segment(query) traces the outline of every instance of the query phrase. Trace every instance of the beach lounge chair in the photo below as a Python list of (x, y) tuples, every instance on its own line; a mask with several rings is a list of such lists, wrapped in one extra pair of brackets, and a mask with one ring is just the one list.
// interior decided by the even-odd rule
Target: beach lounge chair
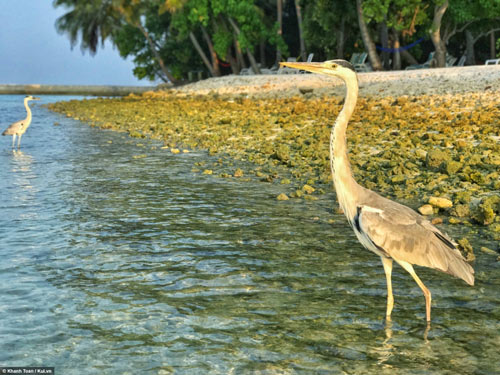
[(365, 52), (361, 53), (354, 53), (352, 56), (350, 61), (357, 73), (358, 72), (367, 72), (371, 70), (369, 66), (366, 62), (367, 56), (369, 55)]
[[(308, 63), (313, 61), (314, 53), (310, 53), (308, 56), (307, 61)], [(299, 73), (303, 74), (306, 73), (310, 73), (303, 70), (299, 70)]]
[(463, 55), (462, 56), (458, 62), (456, 66), (460, 66), (463, 67), (465, 63), (466, 59), (466, 57), (467, 56)]
[(434, 58), (434, 56), (435, 52), (431, 52), (428, 57), (427, 61), (422, 64), (414, 64), (406, 67), (405, 70), (410, 70), (419, 69), (430, 68), (431, 63)]
[(500, 63), (500, 59), (489, 59), (485, 61), (485, 65), (499, 65)]
[[(280, 67), (278, 70), (278, 74), (293, 74), (297, 72), (297, 70), (292, 68), (284, 67)], [(291, 57), (287, 59), (287, 62), (296, 62), (297, 60), (297, 58)]]
[(446, 67), (450, 67), (453, 66), (457, 59), (457, 58), (449, 54), (446, 54)]
[[(284, 67), (280, 67), (279, 71), (278, 69), (278, 74), (290, 74), (305, 73), (305, 71), (298, 70), (293, 68)], [(315, 54), (311, 53), (308, 55), (307, 62), (312, 62), (314, 55)], [(287, 59), (287, 62), (294, 62), (298, 61), (298, 59), (292, 57)]]

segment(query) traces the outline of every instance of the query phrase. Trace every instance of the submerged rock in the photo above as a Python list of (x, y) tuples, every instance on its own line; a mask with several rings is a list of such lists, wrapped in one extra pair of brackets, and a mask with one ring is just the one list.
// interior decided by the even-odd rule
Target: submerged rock
[(303, 191), (308, 194), (312, 194), (315, 190), (313, 187), (307, 184), (305, 184), (302, 188)]
[(289, 197), (284, 193), (282, 193), (278, 195), (276, 199), (280, 201), (289, 200)]

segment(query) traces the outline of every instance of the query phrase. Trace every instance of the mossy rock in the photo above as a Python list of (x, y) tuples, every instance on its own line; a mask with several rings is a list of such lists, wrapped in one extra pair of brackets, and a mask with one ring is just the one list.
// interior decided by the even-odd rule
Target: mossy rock
[(441, 167), (441, 165), (445, 163), (450, 160), (450, 156), (448, 153), (438, 149), (434, 149), (434, 150), (429, 151), (426, 156), (426, 165), (431, 168), (437, 169)]
[(144, 138), (145, 136), (145, 135), (138, 131), (134, 130), (130, 130), (129, 132), (129, 136), (135, 138)]
[(472, 247), (470, 243), (467, 238), (463, 238), (459, 240), (458, 241), (459, 249), (463, 251), (465, 253), (465, 257), (468, 262), (474, 261), (475, 257), (474, 252)]
[(466, 217), (470, 215), (470, 212), (469, 205), (465, 204), (461, 204), (457, 205), (451, 210), (451, 214), (457, 217)]
[(465, 204), (466, 203), (467, 204), (471, 202), (471, 197), (472, 195), (470, 191), (464, 190), (456, 193), (455, 192), (454, 200), (455, 204), (463, 203)]
[(305, 184), (302, 188), (303, 191), (307, 194), (312, 194), (315, 190), (316, 189), (311, 186), (307, 184)]
[(284, 163), (287, 163), (290, 159), (290, 150), (288, 146), (283, 144), (282, 144), (277, 147), (273, 156), (277, 159)]
[(472, 217), (477, 223), (484, 225), (488, 225), (493, 223), (496, 215), (500, 214), (500, 195), (493, 195), (482, 199), (480, 203), (473, 212)]
[(449, 160), (442, 163), (440, 168), (442, 172), (447, 174), (451, 176), (458, 172), (463, 166), (463, 164), (459, 162), (451, 160)]

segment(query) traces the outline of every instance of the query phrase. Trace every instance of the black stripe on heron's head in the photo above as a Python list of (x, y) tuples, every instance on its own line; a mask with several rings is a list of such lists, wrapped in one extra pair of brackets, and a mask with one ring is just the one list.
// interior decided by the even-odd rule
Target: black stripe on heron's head
[(338, 65), (342, 66), (349, 69), (353, 71), (355, 71), (353, 65), (349, 62), (345, 60), (339, 59), (337, 60), (332, 60), (332, 62), (334, 62)]

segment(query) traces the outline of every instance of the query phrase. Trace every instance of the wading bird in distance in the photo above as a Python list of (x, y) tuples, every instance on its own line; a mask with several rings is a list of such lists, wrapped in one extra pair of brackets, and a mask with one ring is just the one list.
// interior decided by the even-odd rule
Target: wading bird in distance
[(453, 240), (434, 226), (425, 218), (410, 208), (385, 198), (370, 190), (359, 185), (353, 178), (347, 152), (346, 137), (347, 124), (354, 110), (358, 95), (358, 79), (353, 66), (345, 60), (330, 60), (332, 61), (304, 63), (288, 62), (280, 64), (288, 67), (340, 78), (346, 84), (346, 97), (343, 107), (332, 128), (330, 138), (330, 165), (338, 201), (357, 237), (363, 246), (381, 257), (387, 281), (387, 302), (386, 319), (390, 320), (394, 302), (391, 279), (393, 261), (397, 262), (411, 275), (423, 292), (426, 303), (426, 321), (431, 322), (431, 293), (416, 274), (412, 265), (424, 266), (436, 269), (460, 278), (470, 285), (474, 285), (474, 271), (461, 254)]
[(24, 105), (26, 109), (27, 113), (27, 117), (23, 120), (18, 121), (10, 125), (1, 135), (13, 135), (12, 142), (12, 147), (15, 148), (15, 144), (16, 134), (18, 137), (18, 149), (20, 148), (20, 144), (22, 135), (24, 134), (31, 123), (32, 119), (31, 109), (27, 103), (31, 100), (40, 100), (40, 98), (29, 95), (25, 97), (24, 101)]

